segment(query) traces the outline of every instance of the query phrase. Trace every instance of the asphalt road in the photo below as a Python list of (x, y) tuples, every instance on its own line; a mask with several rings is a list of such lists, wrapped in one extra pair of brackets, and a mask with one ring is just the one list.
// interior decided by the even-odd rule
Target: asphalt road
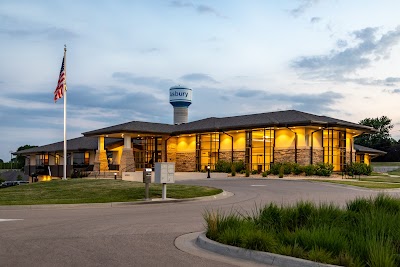
[[(87, 206), (71, 208), (21, 209), (0, 209), (0, 266), (191, 266), (234, 266), (234, 264), (225, 263), (208, 258), (191, 255), (176, 248), (173, 241), (181, 235), (204, 230), (204, 222), (202, 216), (205, 210), (212, 210), (250, 212), (258, 206), (272, 201), (278, 203), (292, 203), (298, 200), (308, 200), (316, 202), (333, 202), (343, 205), (350, 199), (360, 196), (376, 195), (379, 191), (322, 183), (314, 183), (306, 181), (292, 181), (272, 179), (216, 179), (183, 181), (178, 183), (213, 186), (234, 193), (233, 197), (217, 200), (180, 202), (176, 203), (160, 203), (148, 205), (102, 206)], [(391, 194), (400, 197), (400, 190), (393, 190)], [(3, 219), (23, 219), (16, 221), (7, 221)]]

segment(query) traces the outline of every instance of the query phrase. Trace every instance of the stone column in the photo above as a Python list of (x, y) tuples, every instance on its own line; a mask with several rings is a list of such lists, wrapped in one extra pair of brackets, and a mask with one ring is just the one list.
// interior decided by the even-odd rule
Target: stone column
[(98, 139), (98, 150), (96, 150), (95, 158), (94, 163), (94, 171), (108, 171), (108, 163), (106, 150), (104, 148), (104, 136), (99, 136)]
[(131, 145), (131, 136), (127, 135), (125, 135), (124, 138), (124, 147), (122, 152), (121, 157), (119, 168), (119, 171), (122, 172), (135, 172), (135, 162), (133, 153), (133, 149)]

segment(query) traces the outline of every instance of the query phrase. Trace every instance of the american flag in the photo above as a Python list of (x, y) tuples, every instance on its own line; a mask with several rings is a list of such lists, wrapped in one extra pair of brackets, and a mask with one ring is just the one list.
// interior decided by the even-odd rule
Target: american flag
[(64, 91), (64, 87), (66, 90), (66, 75), (64, 63), (65, 57), (65, 55), (62, 62), (62, 64), (59, 77), (57, 86), (54, 92), (54, 101), (56, 102), (58, 99), (63, 97)]

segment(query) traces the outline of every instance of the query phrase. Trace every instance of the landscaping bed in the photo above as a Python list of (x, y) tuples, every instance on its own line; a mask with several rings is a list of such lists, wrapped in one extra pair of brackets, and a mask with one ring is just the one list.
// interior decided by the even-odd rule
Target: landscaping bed
[(324, 263), (348, 266), (383, 266), (388, 267), (400, 266), (400, 200), (384, 195), (380, 195), (374, 198), (361, 198), (348, 202), (344, 210), (332, 204), (324, 204), (316, 205), (310, 202), (300, 202), (291, 206), (279, 207), (275, 204), (270, 204), (259, 208), (248, 214), (231, 213), (227, 214), (217, 211), (207, 211), (204, 215), (207, 229), (206, 234), (209, 239), (225, 244), (255, 250), (264, 251), (311, 260)]

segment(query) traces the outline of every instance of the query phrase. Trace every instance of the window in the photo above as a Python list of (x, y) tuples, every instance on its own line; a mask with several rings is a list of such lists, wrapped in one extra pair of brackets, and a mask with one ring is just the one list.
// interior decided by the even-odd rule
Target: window
[(200, 140), (199, 144), (200, 148), (200, 166), (203, 170), (204, 169), (208, 166), (210, 166), (211, 170), (215, 168), (215, 164), (218, 160), (219, 142), (219, 133), (211, 133), (209, 134), (204, 134), (200, 135)]
[(61, 155), (57, 154), (55, 156), (55, 165), (59, 165), (60, 163), (60, 156)]
[(89, 152), (75, 152), (77, 153), (73, 153), (73, 165), (89, 165)]
[(38, 154), (40, 155), (36, 155), (36, 164), (37, 166), (44, 165), (48, 165), (49, 163), (49, 158), (48, 154)]
[(251, 151), (251, 157), (249, 157), (250, 162), (248, 162), (251, 166), (251, 170), (257, 170), (258, 172), (262, 172), (268, 170), (272, 161), (273, 157), (274, 137), (274, 130), (269, 128), (265, 129), (255, 129), (248, 133), (249, 136), (247, 138), (246, 152), (250, 155), (249, 151)]
[(328, 163), (333, 165), (335, 171), (341, 171), (345, 169), (346, 161), (346, 132), (332, 129), (323, 130), (323, 141), (324, 159), (324, 163)]

